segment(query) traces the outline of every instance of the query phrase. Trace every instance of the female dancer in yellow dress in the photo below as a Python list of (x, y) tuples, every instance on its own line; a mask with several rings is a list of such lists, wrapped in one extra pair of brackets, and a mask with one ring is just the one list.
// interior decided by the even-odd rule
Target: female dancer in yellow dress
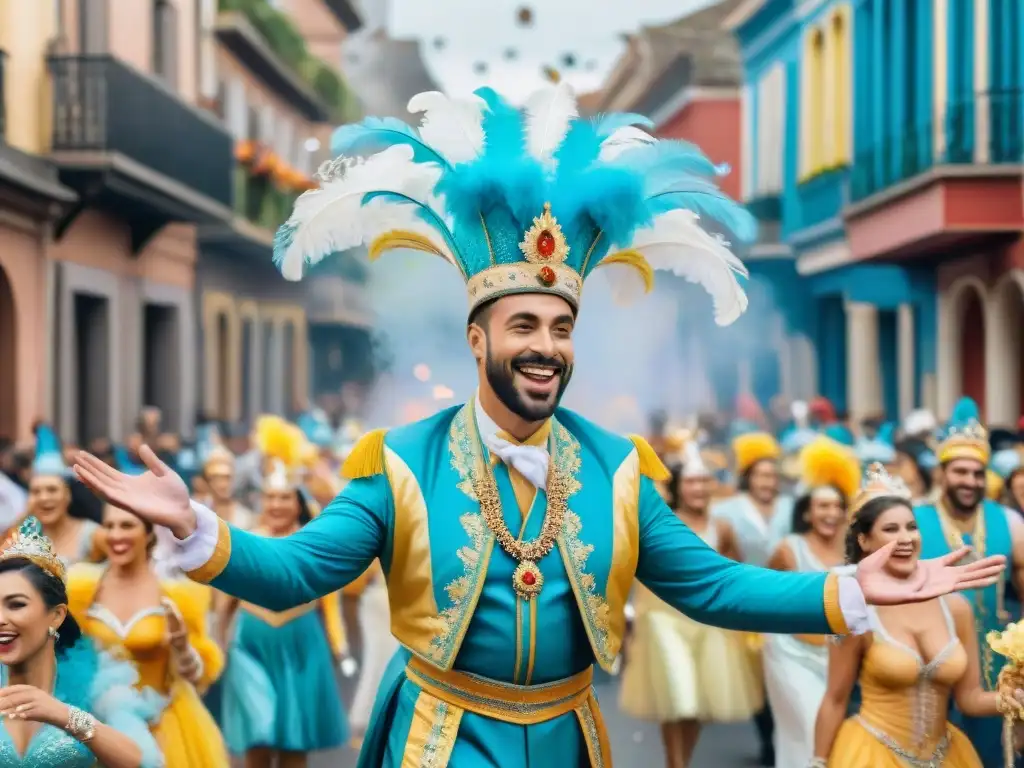
[(209, 588), (186, 580), (160, 580), (154, 572), (151, 555), (155, 540), (154, 532), (134, 515), (108, 505), (103, 513), (104, 543), (109, 558), (105, 566), (78, 564), (68, 575), (69, 608), (85, 632), (104, 648), (123, 649), (137, 665), (142, 685), (148, 686), (167, 697), (169, 703), (153, 732), (164, 754), (166, 768), (226, 768), (229, 758), (220, 733), (196, 689), (202, 690), (221, 673), (224, 656), (205, 630), (211, 597)]
[[(973, 746), (962, 732), (946, 720), (952, 698), (963, 713), (975, 716), (995, 716), (1001, 710), (1005, 693), (984, 691), (980, 682), (980, 659), (971, 605), (958, 594), (916, 604), (874, 608), (868, 607), (874, 631), (865, 634), (846, 636), (830, 647), (828, 686), (817, 717), (815, 733), (815, 756), (809, 768), (981, 768), (982, 764)], [(847, 536), (847, 557), (851, 564), (887, 545), (894, 548), (887, 566), (891, 575), (909, 579), (915, 575), (922, 543), (905, 485), (889, 477), (878, 463), (869, 469), (866, 483), (851, 507), (851, 521)], [(846, 719), (849, 694), (858, 679), (863, 693), (859, 715)]]
[[(643, 586), (637, 584), (634, 601), (636, 616), (621, 687), (621, 709), (632, 717), (661, 723), (667, 768), (686, 768), (692, 759), (703, 723), (747, 721), (763, 704), (763, 691), (759, 672), (741, 634), (703, 625), (667, 605)], [(671, 508), (710, 546), (728, 556), (737, 557), (733, 531), (729, 522), (708, 516), (710, 475), (694, 442), (687, 443), (682, 466), (673, 467)]]

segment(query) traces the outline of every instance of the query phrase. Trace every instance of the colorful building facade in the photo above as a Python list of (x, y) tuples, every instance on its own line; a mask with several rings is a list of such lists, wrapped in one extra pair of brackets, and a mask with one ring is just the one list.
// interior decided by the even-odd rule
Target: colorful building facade
[(290, 414), (305, 410), (319, 392), (335, 392), (348, 377), (358, 376), (351, 366), (367, 356), (359, 346), (368, 347), (369, 315), (362, 296), (365, 273), (348, 255), (322, 268), (301, 284), (284, 281), (272, 263), (272, 239), (298, 195), (315, 184), (314, 173), (327, 156), (332, 127), (357, 117), (359, 107), (338, 68), (345, 36), (362, 22), (346, 0), (249, 0), (245, 2), (203, 0), (202, 98), (233, 139), (233, 207), (231, 219), (200, 228), (200, 256), (197, 267), (201, 409), (208, 418), (250, 422), (261, 412)]
[(813, 389), (856, 418), (880, 413), (894, 419), (921, 405), (946, 415), (961, 392), (979, 399), (992, 423), (1015, 423), (1024, 405), (1024, 380), (1020, 371), (1024, 210), (1021, 194), (1024, 65), (1016, 41), (1024, 30), (1024, 9), (1015, 0), (747, 0), (725, 22), (738, 41), (743, 63), (743, 196), (762, 221), (763, 231), (777, 234), (771, 282), (783, 311), (789, 343), (815, 358)]

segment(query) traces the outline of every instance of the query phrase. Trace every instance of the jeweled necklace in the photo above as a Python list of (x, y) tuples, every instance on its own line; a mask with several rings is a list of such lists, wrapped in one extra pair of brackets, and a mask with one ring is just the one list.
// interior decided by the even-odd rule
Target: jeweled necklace
[(567, 506), (567, 486), (564, 476), (557, 470), (553, 455), (549, 465), (547, 481), (547, 505), (540, 533), (536, 539), (523, 541), (513, 536), (504, 519), (498, 487), (489, 462), (482, 459), (483, 472), (476, 473), (473, 486), (485, 522), (504, 551), (519, 562), (513, 576), (513, 587), (517, 595), (526, 602), (539, 594), (543, 585), (543, 575), (537, 563), (553, 549), (562, 528)]

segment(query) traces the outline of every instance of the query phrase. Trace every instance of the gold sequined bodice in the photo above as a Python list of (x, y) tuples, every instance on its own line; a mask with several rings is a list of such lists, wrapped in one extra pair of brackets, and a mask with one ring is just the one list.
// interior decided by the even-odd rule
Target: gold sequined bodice
[(892, 637), (873, 613), (873, 633), (862, 663), (860, 677), (862, 700), (859, 720), (875, 735), (884, 741), (891, 740), (901, 749), (918, 759), (929, 759), (942, 749), (947, 735), (947, 718), (951, 691), (966, 672), (968, 664), (967, 653), (959, 641), (949, 609), (943, 600), (941, 604), (949, 639), (942, 649), (932, 660), (924, 660), (918, 651)]

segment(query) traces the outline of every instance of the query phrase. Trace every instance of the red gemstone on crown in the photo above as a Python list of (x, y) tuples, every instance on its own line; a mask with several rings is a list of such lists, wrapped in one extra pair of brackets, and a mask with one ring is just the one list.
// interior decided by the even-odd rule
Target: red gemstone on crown
[(554, 235), (546, 229), (538, 236), (536, 245), (538, 254), (546, 259), (551, 257), (554, 253), (556, 245), (556, 241)]
[(554, 271), (551, 267), (545, 266), (539, 270), (538, 275), (541, 281), (545, 286), (549, 286), (553, 285), (556, 279), (556, 275)]
[(523, 573), (521, 578), (523, 583), (527, 586), (533, 586), (536, 582), (536, 577), (531, 571), (527, 571)]

